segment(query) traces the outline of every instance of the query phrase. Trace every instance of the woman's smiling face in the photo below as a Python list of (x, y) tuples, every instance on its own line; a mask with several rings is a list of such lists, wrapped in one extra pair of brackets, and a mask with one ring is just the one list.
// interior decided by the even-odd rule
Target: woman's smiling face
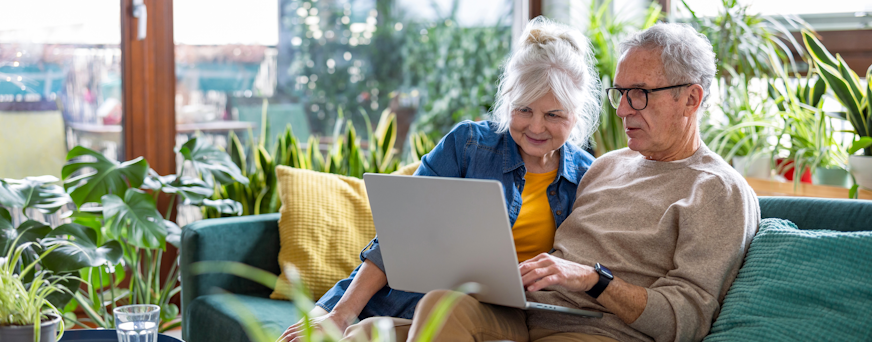
[(551, 92), (549, 92), (528, 105), (513, 109), (509, 131), (512, 137), (518, 146), (526, 164), (533, 160), (550, 159), (569, 138), (576, 121), (575, 115), (566, 110)]

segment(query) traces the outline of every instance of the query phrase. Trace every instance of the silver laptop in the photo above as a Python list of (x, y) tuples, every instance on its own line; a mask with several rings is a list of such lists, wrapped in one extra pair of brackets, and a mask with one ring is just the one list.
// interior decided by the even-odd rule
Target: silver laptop
[(590, 317), (602, 317), (602, 313), (527, 301), (520, 273), (501, 182), (489, 180), (437, 177), (405, 176), (378, 174), (365, 174), (364, 179), (380, 244), (388, 283), (392, 288), (405, 291), (423, 293), (439, 289), (453, 289), (464, 283), (473, 282), (481, 284), (481, 292), (473, 295), (482, 302), (524, 309), (546, 310)]

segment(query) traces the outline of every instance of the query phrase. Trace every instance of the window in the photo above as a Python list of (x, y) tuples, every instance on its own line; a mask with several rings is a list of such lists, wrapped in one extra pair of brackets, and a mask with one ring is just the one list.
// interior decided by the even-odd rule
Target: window
[(0, 13), (0, 147), (0, 177), (17, 179), (29, 176), (52, 175), (59, 177), (68, 149), (79, 144), (100, 151), (111, 159), (123, 159), (121, 78), (120, 21), (119, 2), (110, 0), (91, 0), (75, 1), (38, 0), (9, 2)]
[(263, 134), (273, 138), (290, 124), (296, 137), (304, 142), (311, 135), (329, 138), (350, 123), (365, 141), (367, 135), (366, 118), (374, 125), (385, 109), (396, 114), (398, 121), (398, 143), (400, 147), (412, 126), (435, 134), (445, 134), (458, 120), (483, 118), (493, 101), (500, 65), (510, 50), (513, 1), (509, 0), (465, 1), (440, 0), (425, 4), (417, 1), (345, 0), (334, 1), (264, 0), (244, 2), (189, 0), (175, 3), (175, 28), (177, 88), (176, 100), (178, 131), (180, 135), (216, 126), (214, 140), (225, 144), (226, 134), (232, 131), (245, 143)]

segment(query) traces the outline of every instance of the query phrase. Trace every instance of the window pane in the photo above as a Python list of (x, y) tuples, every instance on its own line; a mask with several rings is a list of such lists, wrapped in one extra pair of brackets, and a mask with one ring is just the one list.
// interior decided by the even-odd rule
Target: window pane
[(441, 0), (423, 5), (418, 1), (332, 0), (309, 1), (295, 0), (219, 1), (190, 0), (175, 2), (175, 22), (178, 132), (187, 136), (208, 127), (219, 127), (209, 132), (213, 140), (224, 145), (230, 131), (234, 131), (245, 145), (250, 143), (249, 132), (256, 138), (267, 131), (267, 147), (290, 124), (296, 137), (305, 143), (310, 134), (329, 138), (350, 122), (363, 140), (367, 140), (366, 116), (374, 126), (384, 110), (389, 110), (398, 116), (398, 146), (402, 146), (411, 124), (436, 136), (446, 132), (460, 119), (483, 119), (493, 101), (501, 63), (511, 48), (511, 0)]
[(111, 159), (123, 160), (122, 135), (120, 45), (120, 3), (116, 0), (31, 0), (5, 3), (0, 14), (0, 147), (0, 178), (23, 178), (28, 176), (49, 175), (59, 176), (68, 150), (78, 144), (100, 151)]

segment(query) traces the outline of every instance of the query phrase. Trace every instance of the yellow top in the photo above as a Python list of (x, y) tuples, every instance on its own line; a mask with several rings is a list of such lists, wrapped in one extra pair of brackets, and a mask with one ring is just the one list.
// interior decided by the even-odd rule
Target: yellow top
[(552, 249), (556, 230), (555, 220), (551, 210), (547, 195), (547, 188), (554, 180), (557, 174), (556, 170), (546, 173), (533, 173), (527, 172), (525, 176), (525, 184), (522, 194), (522, 203), (521, 208), (512, 230), (518, 259), (520, 263), (532, 258), (541, 253), (547, 253)]

